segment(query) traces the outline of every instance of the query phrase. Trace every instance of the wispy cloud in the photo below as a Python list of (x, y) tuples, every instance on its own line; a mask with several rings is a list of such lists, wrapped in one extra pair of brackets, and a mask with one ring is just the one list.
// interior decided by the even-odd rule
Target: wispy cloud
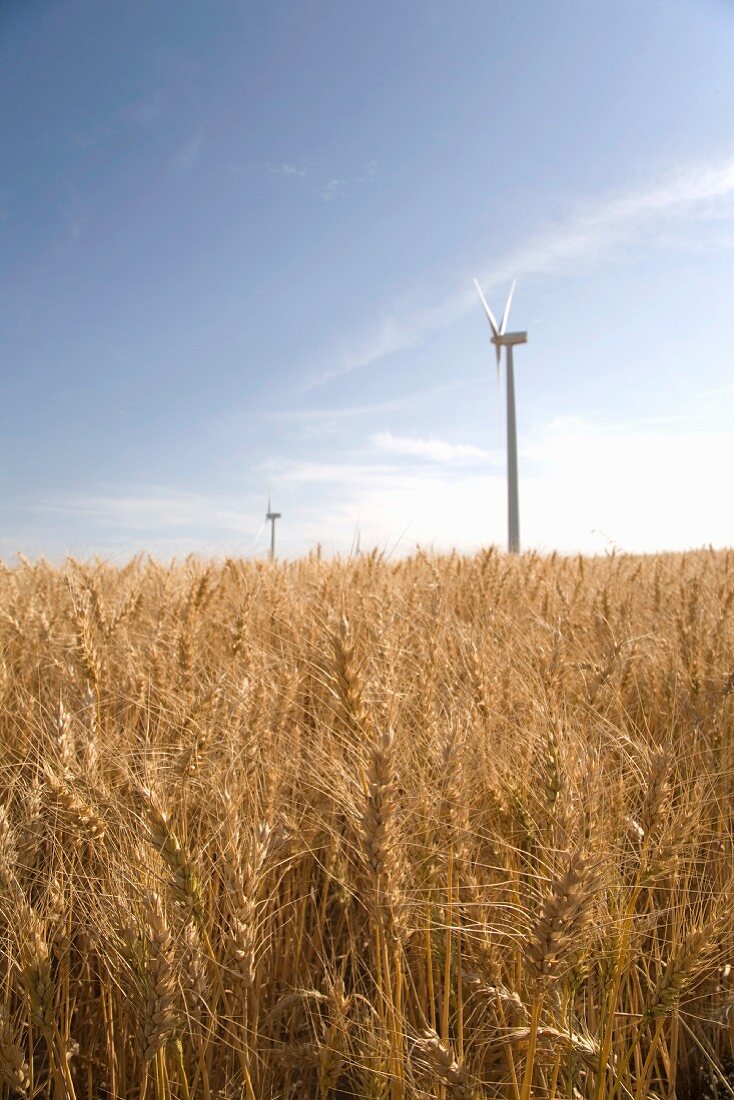
[(312, 485), (322, 485), (329, 488), (336, 486), (346, 488), (350, 496), (360, 487), (373, 486), (383, 480), (390, 482), (397, 473), (394, 464), (387, 462), (361, 461), (352, 456), (345, 456), (344, 461), (314, 461), (310, 460), (274, 462), (270, 463), (277, 483), (293, 486)]
[(95, 521), (100, 524), (140, 532), (152, 532), (185, 527), (189, 528), (205, 526), (220, 532), (240, 532), (251, 530), (255, 521), (259, 522), (258, 514), (235, 506), (233, 502), (201, 494), (187, 493), (163, 487), (129, 492), (122, 490), (102, 494), (66, 493), (34, 505), (32, 511), (61, 514)]
[(388, 431), (375, 433), (370, 440), (375, 450), (389, 454), (424, 459), (435, 462), (484, 462), (491, 461), (496, 464), (500, 459), (499, 455), (482, 448), (468, 444), (452, 443), (436, 438), (419, 438), (396, 435)]
[(331, 179), (321, 187), (320, 192), (321, 197), (324, 202), (331, 202), (335, 199), (345, 194), (348, 189), (373, 183), (377, 177), (377, 161), (371, 161), (366, 163), (356, 175), (350, 175), (348, 179), (343, 177)]
[(325, 203), (330, 203), (344, 194), (348, 188), (358, 185), (364, 185), (375, 181), (377, 170), (377, 163), (373, 161), (366, 164), (356, 176), (327, 178), (326, 182), (319, 183), (318, 177), (320, 173), (318, 167), (304, 160), (297, 163), (288, 162), (268, 163), (267, 170), (272, 174), (285, 179), (302, 179), (306, 177), (312, 178), (315, 191)]
[(303, 167), (299, 167), (289, 163), (283, 163), (281, 164), (269, 164), (268, 169), (271, 173), (285, 178), (304, 177), (307, 175), (307, 169)]
[(362, 170), (355, 180), (358, 184), (374, 181), (377, 175), (378, 161), (369, 161), (363, 166)]
[[(558, 418), (523, 438), (520, 452), (522, 545), (566, 552), (604, 552), (607, 546), (602, 531), (627, 552), (679, 549), (709, 543), (720, 546), (734, 544), (734, 515), (722, 499), (721, 480), (715, 473), (734, 466), (734, 438), (730, 430), (733, 393), (718, 395), (719, 417), (713, 421), (700, 410), (673, 418), (620, 423), (588, 418)], [(284, 553), (303, 554), (320, 541), (327, 550), (348, 552), (359, 524), (363, 547), (380, 546), (406, 552), (417, 544), (464, 550), (506, 540), (506, 484), (502, 457), (467, 444), (384, 433), (359, 438), (335, 460), (280, 458), (269, 464), (275, 502), (283, 514), (278, 541)], [(51, 511), (57, 517), (64, 548), (83, 547), (85, 554), (146, 550), (165, 556), (181, 552), (250, 553), (257, 546), (265, 509), (255, 485), (262, 482), (262, 469), (255, 469), (249, 491), (238, 495), (179, 492), (162, 486), (91, 493), (67, 493), (28, 505), (24, 517), (32, 523)]]
[(719, 161), (688, 165), (627, 193), (578, 204), (564, 220), (542, 227), (519, 244), (514, 250), (480, 272), (467, 271), (465, 283), (427, 300), (424, 306), (396, 313), (394, 307), (361, 332), (351, 333), (325, 356), (333, 365), (313, 376), (308, 385), (317, 386), (334, 378), (365, 367), (399, 351), (415, 347), (435, 331), (444, 328), (475, 307), (475, 296), (470, 277), (477, 273), (487, 292), (517, 276), (557, 272), (576, 268), (580, 264), (608, 258), (612, 250), (648, 243), (670, 241), (671, 229), (685, 219), (734, 215), (731, 205), (721, 208), (734, 197), (734, 157)]
[(70, 131), (68, 136), (71, 143), (75, 148), (84, 151), (92, 149), (114, 137), (125, 129), (142, 131), (152, 129), (161, 122), (166, 112), (166, 92), (164, 86), (157, 86), (147, 95), (123, 104), (109, 116), (106, 121), (92, 123), (81, 119), (79, 125)]
[(117, 112), (118, 119), (124, 124), (140, 128), (147, 128), (155, 125), (162, 119), (166, 109), (166, 102), (167, 96), (165, 87), (161, 85), (152, 89), (149, 94), (124, 104)]
[(412, 392), (395, 399), (379, 402), (348, 406), (316, 407), (285, 410), (277, 410), (268, 414), (269, 419), (285, 424), (292, 424), (315, 427), (322, 426), (326, 427), (346, 421), (413, 408), (418, 404), (460, 389), (475, 385), (486, 385), (485, 377), (476, 377)]
[(203, 129), (198, 129), (188, 136), (179, 147), (173, 157), (172, 166), (176, 173), (184, 175), (191, 171), (201, 154), (204, 145), (205, 135)]
[(346, 180), (336, 178), (327, 182), (322, 188), (320, 193), (321, 197), (324, 202), (330, 202), (337, 198), (343, 192), (346, 185)]

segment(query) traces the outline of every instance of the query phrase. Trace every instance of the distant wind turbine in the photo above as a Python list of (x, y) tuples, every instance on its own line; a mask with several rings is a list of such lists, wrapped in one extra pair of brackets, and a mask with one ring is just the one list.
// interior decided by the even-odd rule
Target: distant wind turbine
[(513, 346), (527, 342), (527, 332), (506, 332), (507, 324), (516, 283), (513, 282), (499, 326), (485, 298), (478, 281), (473, 279), (492, 331), (492, 341), (496, 350), (498, 381), (501, 361), (501, 348), (506, 348), (507, 406), (507, 464), (508, 486), (508, 551), (513, 554), (520, 553), (517, 440), (513, 355)]
[(266, 521), (271, 522), (271, 537), (269, 557), (270, 561), (273, 561), (275, 557), (275, 522), (280, 518), (282, 514), (273, 512), (271, 505), (271, 495), (269, 491), (268, 498), (268, 503), (266, 517)]

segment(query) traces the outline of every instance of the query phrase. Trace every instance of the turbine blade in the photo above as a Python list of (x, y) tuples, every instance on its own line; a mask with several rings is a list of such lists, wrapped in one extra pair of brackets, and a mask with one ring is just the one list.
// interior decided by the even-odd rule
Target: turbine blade
[(500, 329), (500, 334), (504, 335), (509, 317), (510, 310), (512, 301), (516, 286), (516, 280), (513, 281), (503, 314)]
[(499, 384), (500, 380), (501, 358), (501, 348), (499, 345), (495, 345), (496, 351), (496, 359), (497, 379)]
[(474, 283), (488, 319), (494, 336), (496, 337), (500, 335), (500, 333), (496, 319), (489, 306), (485, 298), (477, 279), (475, 277)]

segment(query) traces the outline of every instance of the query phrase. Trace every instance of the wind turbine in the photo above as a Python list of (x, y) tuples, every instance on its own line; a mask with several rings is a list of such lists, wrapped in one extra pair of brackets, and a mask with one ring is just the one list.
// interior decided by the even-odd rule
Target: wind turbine
[(281, 513), (276, 513), (272, 511), (271, 502), (271, 495), (269, 491), (268, 498), (268, 502), (266, 518), (266, 523), (268, 520), (271, 524), (271, 539), (269, 557), (270, 561), (273, 561), (275, 557), (275, 522), (281, 517)]
[(507, 406), (507, 463), (508, 485), (508, 550), (512, 555), (520, 552), (517, 439), (513, 355), (513, 347), (527, 342), (527, 332), (505, 332), (516, 283), (512, 285), (499, 326), (484, 296), (478, 281), (473, 280), (483, 306), (492, 331), (492, 341), (496, 350), (498, 381), (501, 361), (501, 348), (506, 348)]

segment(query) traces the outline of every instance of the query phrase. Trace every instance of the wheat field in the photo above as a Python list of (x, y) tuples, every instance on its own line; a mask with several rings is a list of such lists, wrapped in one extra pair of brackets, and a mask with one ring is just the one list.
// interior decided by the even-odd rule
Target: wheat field
[(391, 562), (374, 553), (350, 561), (307, 559), (281, 565), (250, 561), (109, 564), (27, 562), (0, 570), (0, 977), (0, 1095), (130, 1099), (302, 1098), (635, 1100), (729, 1096), (733, 1031), (734, 552), (588, 558), (508, 557), (489, 550), (473, 557), (427, 555)]

